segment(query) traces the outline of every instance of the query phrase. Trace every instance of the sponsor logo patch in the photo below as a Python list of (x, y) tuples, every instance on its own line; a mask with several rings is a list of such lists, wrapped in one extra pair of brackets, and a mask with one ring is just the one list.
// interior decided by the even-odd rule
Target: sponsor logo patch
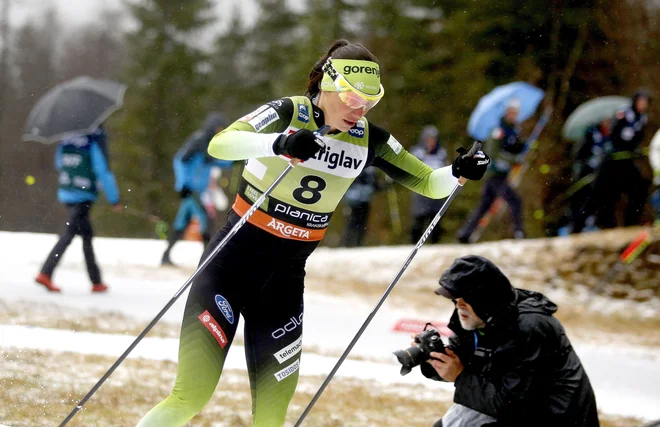
[(276, 339), (283, 337), (286, 333), (294, 330), (302, 324), (303, 314), (302, 312), (298, 318), (294, 317), (291, 317), (289, 322), (288, 322), (282, 327), (275, 330), (271, 333), (271, 336)]
[(358, 138), (363, 138), (365, 133), (365, 129), (364, 131), (365, 126), (364, 122), (361, 120), (357, 122), (355, 126), (348, 130), (349, 135)]
[(280, 364), (281, 364), (293, 357), (297, 354), (302, 350), (302, 337), (299, 337), (298, 339), (289, 345), (279, 350), (273, 354)]
[(245, 196), (249, 199), (254, 203), (261, 197), (261, 193), (250, 185), (248, 185), (245, 190)]
[(232, 308), (228, 301), (221, 295), (215, 295), (215, 300), (216, 304), (224, 316), (229, 322), (230, 324), (234, 324), (234, 316)]
[(403, 148), (402, 146), (394, 137), (390, 136), (387, 142), (387, 143), (390, 147), (397, 155), (401, 152)]
[(253, 118), (269, 108), (269, 105), (262, 105), (262, 106), (258, 108), (252, 112), (240, 118), (239, 121), (247, 122), (253, 119)]
[(290, 206), (279, 203), (277, 203), (274, 208), (274, 212), (284, 214), (292, 218), (304, 221), (307, 221), (307, 227), (314, 228), (324, 228), (328, 226), (329, 220), (329, 214), (318, 214), (310, 211), (306, 211)]
[(270, 222), (268, 223), (268, 227), (278, 231), (281, 236), (289, 238), (295, 237), (305, 239), (309, 239), (310, 235), (309, 231), (304, 229), (289, 225), (272, 218)]
[(279, 116), (276, 111), (272, 107), (268, 107), (267, 109), (260, 113), (256, 115), (250, 120), (247, 122), (252, 125), (256, 132), (258, 132), (266, 127), (270, 124), (277, 120), (279, 120)]
[(309, 114), (308, 108), (306, 105), (302, 104), (298, 104), (298, 118), (301, 122), (308, 123), (310, 119)]
[(297, 360), (291, 364), (278, 372), (277, 371), (274, 375), (278, 382), (279, 382), (291, 375), (297, 371), (298, 371), (300, 364), (300, 362), (301, 361)]
[(221, 348), (225, 348), (228, 343), (227, 337), (222, 329), (217, 322), (211, 315), (208, 311), (204, 311), (198, 318), (202, 323), (209, 331), (216, 340), (221, 347)]

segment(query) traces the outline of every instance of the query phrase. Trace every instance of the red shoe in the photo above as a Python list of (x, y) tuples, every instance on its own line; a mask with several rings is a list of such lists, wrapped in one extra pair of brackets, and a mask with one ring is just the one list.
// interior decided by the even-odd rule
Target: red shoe
[(107, 285), (103, 284), (93, 284), (92, 291), (94, 293), (103, 293), (107, 291), (108, 291), (109, 287)]
[(35, 278), (35, 282), (44, 286), (48, 291), (53, 292), (61, 292), (61, 289), (58, 287), (52, 282), (50, 277), (43, 273), (39, 273), (37, 277)]

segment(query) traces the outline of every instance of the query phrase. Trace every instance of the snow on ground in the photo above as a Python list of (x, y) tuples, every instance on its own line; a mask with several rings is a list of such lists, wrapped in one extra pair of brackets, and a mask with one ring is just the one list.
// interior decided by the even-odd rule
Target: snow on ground
[[(50, 294), (31, 282), (57, 238), (52, 235), (0, 232), (0, 257), (3, 261), (0, 279), (0, 298), (7, 303), (17, 301), (93, 310), (100, 316), (112, 310), (143, 321), (153, 318), (185, 281), (197, 262), (202, 250), (200, 243), (182, 242), (174, 248), (172, 258), (185, 269), (158, 268), (165, 242), (152, 240), (96, 238), (95, 247), (105, 280), (112, 288), (107, 295), (91, 295), (79, 241), (75, 241), (65, 255), (55, 276), (56, 283), (64, 289), (61, 295)], [(660, 418), (660, 388), (660, 357), (656, 350), (639, 347), (597, 345), (586, 342), (573, 342), (594, 385), (600, 409), (605, 413), (647, 418)], [(304, 354), (300, 375), (323, 375), (330, 371), (336, 360), (326, 354), (341, 354), (377, 301), (377, 297), (323, 292), (328, 288), (308, 286), (305, 298), (305, 347), (315, 350)], [(402, 378), (391, 351), (409, 346), (409, 334), (391, 331), (395, 322), (404, 317), (421, 318), (418, 310), (388, 301), (380, 310), (352, 352), (353, 357), (343, 364), (337, 375), (377, 381), (388, 384), (399, 383), (417, 384), (450, 391), (452, 386), (428, 381), (416, 372)], [(354, 251), (320, 248), (310, 259), (308, 265), (308, 282), (321, 283), (332, 280), (334, 275), (347, 275), (370, 282), (382, 292), (411, 249), (406, 247), (355, 249)], [(39, 349), (119, 356), (133, 339), (124, 335), (86, 333), (21, 326), (0, 325), (0, 347)], [(453, 258), (469, 252), (468, 247), (443, 246), (422, 249), (402, 281), (402, 286), (423, 286), (415, 282), (416, 273), (437, 276), (440, 271), (420, 271), (426, 263), (431, 264), (442, 252), (442, 265), (448, 265)], [(134, 351), (131, 356), (157, 360), (176, 360), (177, 340), (147, 337)], [(499, 243), (480, 245), (482, 251), (497, 260), (497, 253), (525, 253), (522, 244)], [(181, 322), (185, 293), (166, 315), (164, 320), (173, 323)], [(244, 369), (242, 349), (232, 349), (227, 361), (230, 367)], [(550, 244), (542, 241), (530, 241), (529, 245), (541, 252), (551, 244), (555, 252), (564, 242)], [(447, 319), (450, 307), (434, 310), (432, 320)], [(433, 270), (439, 270), (438, 264), (433, 264)], [(425, 283), (430, 290), (434, 284)]]

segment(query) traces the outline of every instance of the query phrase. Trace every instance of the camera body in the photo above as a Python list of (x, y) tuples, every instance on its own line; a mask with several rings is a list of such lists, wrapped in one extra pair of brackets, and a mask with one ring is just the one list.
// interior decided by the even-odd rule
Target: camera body
[(404, 376), (411, 371), (413, 367), (417, 366), (431, 358), (430, 353), (435, 352), (445, 353), (445, 346), (441, 339), (439, 332), (434, 329), (426, 329), (416, 336), (414, 341), (419, 344), (404, 350), (397, 350), (394, 354), (402, 366), (400, 373)]
[(419, 348), (430, 358), (430, 352), (440, 352), (445, 353), (445, 348), (444, 344), (441, 339), (439, 332), (434, 329), (428, 329), (423, 331), (415, 337), (415, 342), (419, 344)]

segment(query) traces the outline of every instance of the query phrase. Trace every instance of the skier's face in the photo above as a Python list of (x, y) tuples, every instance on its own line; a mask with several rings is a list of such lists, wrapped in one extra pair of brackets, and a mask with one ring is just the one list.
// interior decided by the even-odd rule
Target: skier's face
[(478, 328), (482, 327), (486, 324), (482, 319), (477, 316), (473, 309), (471, 305), (467, 303), (462, 298), (458, 298), (454, 300), (458, 314), (460, 324), (464, 330), (474, 330)]
[(345, 132), (352, 128), (365, 114), (364, 108), (352, 109), (341, 100), (336, 92), (322, 91), (319, 100), (318, 105), (324, 112), (326, 124), (332, 126), (330, 128)]
[(648, 110), (648, 107), (649, 103), (647, 98), (643, 96), (642, 96), (638, 98), (637, 99), (635, 103), (635, 109), (638, 113), (643, 114)]
[(518, 117), (518, 110), (514, 108), (508, 108), (506, 111), (505, 116), (505, 120), (510, 124), (515, 124)]

